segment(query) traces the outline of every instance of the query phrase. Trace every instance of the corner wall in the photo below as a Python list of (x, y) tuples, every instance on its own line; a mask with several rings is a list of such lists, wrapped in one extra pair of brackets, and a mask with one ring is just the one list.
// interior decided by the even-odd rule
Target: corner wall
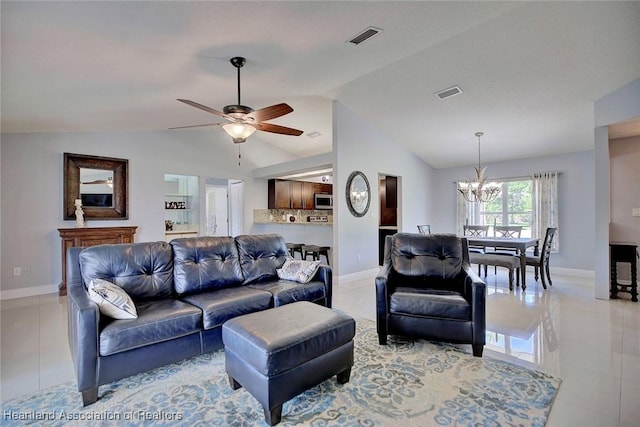
[(610, 239), (616, 241), (634, 242), (640, 245), (640, 217), (631, 215), (634, 208), (640, 208), (640, 167), (640, 136), (634, 137), (612, 140), (609, 144), (611, 186), (610, 184), (611, 214)]
[[(164, 174), (169, 173), (239, 179), (245, 182), (245, 204), (244, 233), (251, 233), (253, 224), (253, 209), (267, 207), (267, 186), (265, 180), (253, 179), (252, 172), (254, 168), (293, 159), (292, 157), (254, 138), (242, 145), (242, 163), (238, 166), (238, 148), (227, 138), (209, 130), (183, 131), (135, 132), (3, 134), (0, 144), (1, 156), (1, 215), (1, 263), (0, 298), (26, 296), (41, 293), (55, 292), (61, 280), (61, 245), (57, 229), (63, 227), (75, 227), (75, 221), (62, 221), (63, 185), (63, 152), (124, 158), (129, 160), (129, 219), (122, 221), (87, 221), (87, 226), (138, 226), (135, 241), (149, 241), (164, 240)], [(13, 268), (19, 266), (24, 270), (22, 276), (13, 276)]]
[[(342, 276), (370, 270), (378, 268), (378, 229), (379, 219), (378, 173), (401, 177), (402, 194), (399, 198), (401, 216), (399, 220), (401, 227), (398, 231), (417, 232), (416, 225), (428, 223), (431, 217), (432, 183), (433, 168), (380, 131), (372, 124), (339, 102), (334, 102), (334, 127), (333, 150), (336, 157), (334, 164), (334, 216), (333, 239), (336, 244), (338, 252), (334, 258), (338, 260), (334, 270), (334, 276)], [(346, 203), (346, 182), (350, 173), (357, 170), (363, 172), (369, 181), (372, 199), (369, 211), (365, 217), (357, 218), (351, 214)]]
[(595, 224), (596, 247), (594, 264), (596, 272), (595, 297), (599, 299), (609, 299), (609, 244), (610, 238), (609, 234), (610, 218), (610, 165), (608, 131), (607, 126), (616, 123), (640, 117), (640, 79), (638, 79), (595, 101), (594, 106), (595, 172), (596, 185), (595, 190), (596, 213)]

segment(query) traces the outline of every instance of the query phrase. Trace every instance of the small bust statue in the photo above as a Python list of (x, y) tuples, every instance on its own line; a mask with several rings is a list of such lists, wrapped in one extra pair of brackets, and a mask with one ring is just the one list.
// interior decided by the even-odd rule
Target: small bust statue
[(82, 209), (82, 203), (81, 199), (76, 199), (74, 204), (75, 204), (76, 227), (84, 227), (85, 225), (84, 217), (84, 213)]

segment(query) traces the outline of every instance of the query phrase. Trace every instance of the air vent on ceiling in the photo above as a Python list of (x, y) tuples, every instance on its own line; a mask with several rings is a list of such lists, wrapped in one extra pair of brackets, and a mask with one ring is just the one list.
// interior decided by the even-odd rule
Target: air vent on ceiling
[(376, 35), (382, 31), (381, 29), (373, 27), (368, 27), (368, 28), (358, 34), (349, 40), (348, 39), (348, 43), (350, 43), (354, 45), (358, 45)]
[(451, 87), (435, 93), (436, 96), (441, 99), (445, 99), (463, 93), (462, 89), (458, 86), (457, 85), (452, 87)]

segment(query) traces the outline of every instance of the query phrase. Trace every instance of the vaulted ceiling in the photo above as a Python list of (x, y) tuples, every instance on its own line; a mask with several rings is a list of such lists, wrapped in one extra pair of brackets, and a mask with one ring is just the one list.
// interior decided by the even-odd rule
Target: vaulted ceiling
[[(477, 159), (475, 132), (483, 130), (482, 161), (508, 160), (590, 149), (593, 144), (593, 101), (640, 77), (640, 2), (368, 2), (299, 1), (273, 2), (21, 2), (1, 1), (2, 42), (1, 132), (48, 132), (164, 130), (170, 127), (218, 121), (214, 116), (175, 101), (177, 97), (190, 99), (217, 109), (236, 102), (236, 71), (228, 62), (232, 56), (245, 56), (248, 62), (242, 70), (242, 101), (255, 109), (285, 101), (296, 111), (272, 122), (305, 130), (298, 138), (259, 132), (251, 137), (302, 157), (330, 151), (332, 146), (331, 101), (337, 99), (436, 168), (475, 163)], [(383, 31), (356, 47), (346, 41), (371, 26)], [(464, 93), (441, 101), (434, 93), (458, 84)], [(215, 126), (201, 132), (223, 132)]]

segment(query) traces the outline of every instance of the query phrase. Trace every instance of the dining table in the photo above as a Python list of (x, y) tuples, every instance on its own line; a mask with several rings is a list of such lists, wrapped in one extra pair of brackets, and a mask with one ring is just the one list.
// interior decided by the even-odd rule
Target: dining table
[(486, 237), (464, 236), (467, 239), (469, 246), (476, 246), (486, 248), (498, 247), (503, 248), (513, 248), (518, 250), (518, 254), (520, 258), (520, 269), (523, 290), (526, 286), (526, 249), (533, 246), (535, 256), (539, 256), (539, 239), (530, 237), (513, 238), (501, 237)]

